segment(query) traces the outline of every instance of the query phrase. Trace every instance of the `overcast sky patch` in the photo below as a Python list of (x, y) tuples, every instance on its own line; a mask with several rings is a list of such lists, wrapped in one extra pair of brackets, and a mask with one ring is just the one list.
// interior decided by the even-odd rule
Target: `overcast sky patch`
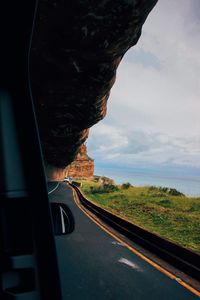
[(200, 9), (198, 0), (160, 0), (149, 16), (144, 26), (142, 35), (137, 45), (128, 51), (120, 65), (117, 74), (117, 79), (108, 102), (108, 113), (105, 119), (91, 129), (88, 145), (89, 154), (94, 157), (97, 162), (111, 164), (129, 166), (137, 164), (142, 166), (150, 164), (200, 168), (200, 58), (199, 54), (200, 44), (200, 23), (196, 11)]

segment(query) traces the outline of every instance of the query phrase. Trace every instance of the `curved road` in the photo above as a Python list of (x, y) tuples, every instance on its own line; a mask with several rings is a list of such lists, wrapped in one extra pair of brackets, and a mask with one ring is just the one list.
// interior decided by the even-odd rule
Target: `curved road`
[(171, 279), (148, 263), (129, 250), (126, 246), (116, 240), (97, 225), (80, 210), (73, 199), (73, 194), (71, 189), (66, 183), (48, 182), (49, 197), (51, 202), (66, 203), (71, 210), (75, 219), (75, 229), (70, 235), (56, 236), (56, 242), (62, 287), (63, 299), (104, 300), (114, 299), (119, 300), (196, 300), (200, 298), (182, 286), (176, 281)]

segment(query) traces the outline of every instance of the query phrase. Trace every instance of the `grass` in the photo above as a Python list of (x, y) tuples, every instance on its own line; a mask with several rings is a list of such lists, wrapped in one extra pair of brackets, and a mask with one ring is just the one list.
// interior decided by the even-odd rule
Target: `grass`
[(176, 191), (165, 188), (147, 187), (130, 187), (116, 186), (116, 190), (112, 187), (110, 192), (108, 187), (104, 190), (103, 185), (92, 181), (82, 181), (82, 191), (87, 197), (89, 199), (106, 209), (117, 215), (122, 217), (135, 224), (141, 227), (170, 240), (182, 246), (192, 250), (200, 254), (200, 198), (195, 198), (187, 197), (180, 193), (177, 197), (171, 194), (176, 194)]

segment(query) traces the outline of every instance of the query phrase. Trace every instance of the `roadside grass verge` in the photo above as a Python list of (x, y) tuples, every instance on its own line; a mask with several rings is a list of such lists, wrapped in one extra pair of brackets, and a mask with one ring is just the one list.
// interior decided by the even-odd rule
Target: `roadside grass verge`
[(200, 197), (187, 197), (173, 189), (154, 187), (133, 187), (128, 185), (116, 186), (111, 185), (104, 188), (102, 184), (91, 181), (83, 180), (81, 189), (87, 198), (100, 206), (117, 215), (122, 217), (135, 224), (149, 231), (165, 238), (182, 246), (192, 250), (200, 254)]

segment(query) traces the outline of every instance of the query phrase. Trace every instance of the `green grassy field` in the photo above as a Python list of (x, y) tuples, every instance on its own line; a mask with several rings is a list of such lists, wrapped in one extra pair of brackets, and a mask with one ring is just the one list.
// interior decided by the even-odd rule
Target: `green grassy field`
[(147, 187), (134, 187), (105, 185), (97, 183), (93, 181), (81, 181), (82, 185), (81, 189), (86, 196), (95, 203), (119, 216), (120, 216), (137, 225), (181, 245), (194, 251), (200, 254), (200, 198), (190, 198), (180, 194), (175, 197), (176, 191), (165, 188)]

